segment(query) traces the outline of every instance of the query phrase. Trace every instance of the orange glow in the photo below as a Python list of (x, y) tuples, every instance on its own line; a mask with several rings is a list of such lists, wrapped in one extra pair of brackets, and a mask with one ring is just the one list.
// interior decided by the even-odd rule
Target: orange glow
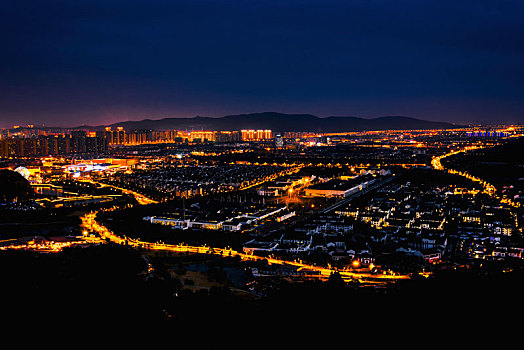
[[(116, 235), (106, 227), (96, 221), (96, 212), (92, 212), (81, 217), (83, 227), (100, 235), (102, 239), (107, 239), (116, 244), (125, 244), (134, 248), (158, 251), (167, 251), (183, 253), (208, 254), (216, 254), (221, 256), (238, 257), (242, 260), (247, 261), (260, 261), (265, 260), (270, 264), (284, 264), (300, 267), (298, 268), (319, 273), (309, 276), (326, 280), (335, 270), (330, 267), (324, 267), (308, 264), (299, 260), (292, 261), (284, 260), (274, 257), (264, 257), (242, 252), (235, 251), (230, 248), (212, 248), (208, 246), (203, 246), (173, 245), (160, 242), (155, 243), (142, 241)], [(385, 271), (381, 274), (371, 273), (358, 273), (345, 270), (338, 271), (344, 280), (349, 281), (356, 278), (359, 279), (367, 280), (371, 283), (378, 284), (386, 282), (388, 280), (409, 279), (409, 275), (390, 274)], [(356, 260), (352, 263), (353, 267), (360, 267), (360, 262)]]

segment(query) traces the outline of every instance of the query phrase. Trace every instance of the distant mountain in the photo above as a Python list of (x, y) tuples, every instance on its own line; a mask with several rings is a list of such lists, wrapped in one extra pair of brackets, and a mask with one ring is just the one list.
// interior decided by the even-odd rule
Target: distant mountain
[(451, 123), (430, 121), (400, 116), (388, 116), (369, 119), (346, 116), (332, 116), (323, 118), (308, 114), (288, 114), (273, 112), (263, 112), (250, 114), (230, 115), (218, 118), (204, 117), (199, 116), (191, 118), (167, 118), (156, 120), (147, 119), (140, 121), (129, 121), (93, 127), (93, 129), (102, 129), (107, 126), (114, 127), (122, 127), (126, 130), (137, 130), (141, 129), (162, 130), (172, 129), (185, 130), (207, 130), (216, 131), (250, 129), (269, 129), (275, 131), (343, 132), (350, 131), (379, 130), (433, 129), (446, 129), (459, 127)]

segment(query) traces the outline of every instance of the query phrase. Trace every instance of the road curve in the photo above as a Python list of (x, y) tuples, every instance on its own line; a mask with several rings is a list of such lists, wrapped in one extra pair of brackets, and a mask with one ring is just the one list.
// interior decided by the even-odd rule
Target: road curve
[(213, 254), (225, 257), (237, 257), (245, 261), (261, 261), (266, 260), (269, 264), (288, 265), (299, 267), (299, 270), (308, 271), (312, 272), (311, 277), (317, 277), (321, 279), (327, 279), (332, 273), (338, 272), (345, 281), (351, 281), (358, 280), (364, 282), (379, 284), (389, 281), (393, 281), (401, 279), (410, 279), (409, 275), (394, 274), (385, 272), (379, 273), (368, 272), (361, 271), (343, 270), (307, 264), (300, 260), (290, 261), (280, 259), (272, 257), (263, 257), (236, 251), (229, 248), (217, 248), (205, 246), (175, 245), (160, 243), (153, 243), (119, 236), (115, 234), (105, 226), (96, 221), (96, 216), (97, 212), (91, 212), (81, 217), (83, 227), (87, 230), (96, 232), (102, 237), (114, 243), (126, 245), (139, 249), (143, 249), (155, 251), (165, 251), (181, 253), (209, 254)]

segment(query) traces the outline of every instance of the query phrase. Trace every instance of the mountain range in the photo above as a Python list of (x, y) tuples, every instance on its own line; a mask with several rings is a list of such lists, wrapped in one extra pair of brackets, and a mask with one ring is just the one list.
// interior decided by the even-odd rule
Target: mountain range
[(389, 116), (367, 119), (358, 117), (342, 116), (319, 117), (311, 114), (288, 114), (273, 112), (232, 115), (217, 118), (196, 116), (191, 118), (182, 118), (146, 119), (139, 121), (129, 121), (116, 123), (108, 125), (101, 125), (87, 128), (100, 130), (106, 127), (122, 127), (126, 130), (165, 130), (169, 129), (186, 130), (203, 130), (218, 131), (252, 129), (268, 129), (281, 132), (290, 131), (335, 132), (361, 131), (370, 130), (397, 130), (420, 129), (447, 129), (460, 127), (451, 123), (425, 120), (401, 116)]

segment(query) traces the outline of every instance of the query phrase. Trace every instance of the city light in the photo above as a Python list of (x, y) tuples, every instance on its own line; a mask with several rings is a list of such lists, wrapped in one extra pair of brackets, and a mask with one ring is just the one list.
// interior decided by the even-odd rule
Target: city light
[(524, 1), (470, 2), (433, 1), (430, 5), (398, 1), (136, 1), (84, 1), (71, 4), (62, 1), (2, 2), (3, 61), (0, 138), (0, 259), (2, 266), (2, 315), (6, 324), (21, 325), (28, 335), (48, 327), (47, 338), (88, 333), (149, 342), (160, 339), (175, 346), (207, 349), (254, 348), (348, 348), (361, 339), (377, 347), (375, 340), (420, 346), (437, 337), (454, 340), (454, 332), (472, 339), (492, 336), (500, 345), (521, 314), (520, 285), (524, 271), (524, 119), (522, 53)]

